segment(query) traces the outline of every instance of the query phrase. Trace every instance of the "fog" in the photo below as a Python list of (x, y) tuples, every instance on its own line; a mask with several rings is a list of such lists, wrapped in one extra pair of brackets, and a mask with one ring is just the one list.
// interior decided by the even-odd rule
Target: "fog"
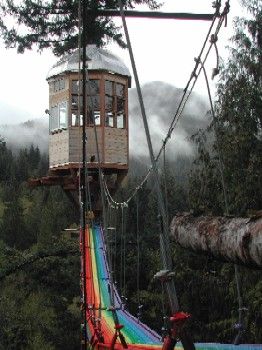
[[(142, 89), (149, 127), (155, 154), (157, 154), (175, 113), (183, 91), (169, 84), (162, 82), (151, 82), (144, 85)], [(200, 128), (204, 128), (208, 122), (206, 115), (208, 108), (207, 102), (200, 96), (193, 93), (188, 102), (180, 120), (167, 146), (167, 158), (174, 159), (179, 156), (191, 156), (195, 150), (188, 138), (193, 134)], [(17, 124), (8, 124), (9, 120), (13, 121), (15, 118), (15, 112), (13, 109), (11, 115), (7, 115), (6, 124), (0, 126), (0, 136), (6, 141), (8, 146), (14, 150), (24, 147), (28, 147), (32, 144), (39, 147), (41, 151), (48, 151), (48, 119), (44, 117)], [(130, 156), (133, 158), (143, 158), (148, 157), (148, 149), (139, 105), (137, 97), (136, 89), (130, 89), (129, 94), (129, 124), (130, 146)]]
[(34, 146), (38, 146), (41, 152), (47, 152), (48, 148), (48, 120), (43, 118), (39, 119), (30, 120), (26, 122), (18, 124), (8, 124), (0, 126), (0, 137), (6, 141), (8, 147), (15, 151), (21, 148), (29, 147), (33, 144)]
[[(171, 122), (176, 112), (180, 100), (183, 93), (183, 90), (166, 83), (160, 82), (151, 82), (143, 86), (142, 91), (147, 117), (155, 155), (157, 154), (167, 133)], [(206, 101), (199, 95), (193, 93), (189, 99), (182, 115), (167, 145), (167, 157), (173, 160), (179, 156), (192, 156), (194, 152), (194, 148), (189, 139), (191, 135), (196, 133), (201, 128), (205, 128), (209, 121), (207, 117), (208, 105)], [(131, 88), (129, 96), (129, 116), (130, 138), (130, 155), (134, 157), (143, 157), (148, 155), (148, 149), (136, 90)]]

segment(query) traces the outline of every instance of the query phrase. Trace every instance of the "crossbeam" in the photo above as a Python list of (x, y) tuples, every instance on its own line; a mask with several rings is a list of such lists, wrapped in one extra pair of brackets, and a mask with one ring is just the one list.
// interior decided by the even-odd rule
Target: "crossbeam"
[[(200, 20), (209, 21), (213, 20), (214, 16), (214, 14), (208, 14), (186, 13), (173, 13), (169, 12), (149, 11), (141, 11), (125, 10), (124, 12), (126, 17), (156, 19), (169, 19), (192, 20)], [(120, 13), (119, 10), (109, 9), (101, 9), (96, 11), (96, 14), (100, 16), (111, 17), (120, 17)], [(87, 13), (92, 13), (93, 16), (94, 14), (94, 10), (87, 10)]]

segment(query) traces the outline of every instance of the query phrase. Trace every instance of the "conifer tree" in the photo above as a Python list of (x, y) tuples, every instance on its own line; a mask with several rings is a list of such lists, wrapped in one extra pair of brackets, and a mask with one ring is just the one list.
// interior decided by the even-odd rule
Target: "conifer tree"
[[(220, 152), (230, 213), (237, 215), (244, 215), (250, 210), (259, 210), (262, 206), (262, 175), (261, 171), (262, 163), (262, 81), (262, 10), (261, 1), (255, 0), (250, 1), (242, 0), (243, 4), (249, 12), (251, 16), (247, 18), (238, 18), (236, 22), (235, 34), (232, 39), (232, 45), (229, 58), (223, 67), (218, 85), (216, 107), (216, 116), (210, 128), (215, 134), (213, 149), (210, 145), (210, 135), (208, 131), (198, 135), (197, 141), (199, 152), (198, 164), (202, 165), (193, 177), (191, 192), (193, 202), (200, 204), (201, 200), (204, 207), (208, 204), (205, 209), (210, 209), (221, 213), (225, 212), (223, 193), (221, 186), (221, 175), (219, 169), (218, 155)], [(204, 185), (201, 181), (205, 178)]]
[[(31, 49), (35, 44), (40, 51), (46, 48), (50, 47), (57, 56), (76, 48), (78, 44), (79, 8), (80, 0), (64, 0), (60, 1), (52, 0), (45, 1), (27, 0), (17, 3), (13, 0), (2, 0), (0, 3), (0, 35), (3, 39), (6, 47), (16, 47), (19, 53), (23, 53), (27, 49)], [(100, 46), (104, 45), (109, 40), (114, 40), (123, 47), (122, 37), (119, 33), (119, 29), (115, 24), (111, 18), (98, 16), (97, 10), (102, 9), (117, 9), (117, 0), (106, 0), (102, 1), (92, 0), (87, 0), (88, 8), (89, 11), (87, 24), (88, 30), (88, 43), (94, 43)], [(157, 0), (124, 0), (123, 3), (126, 8), (132, 8), (137, 5), (146, 4), (153, 10), (159, 7)], [(10, 16), (13, 19), (11, 27), (9, 20)]]

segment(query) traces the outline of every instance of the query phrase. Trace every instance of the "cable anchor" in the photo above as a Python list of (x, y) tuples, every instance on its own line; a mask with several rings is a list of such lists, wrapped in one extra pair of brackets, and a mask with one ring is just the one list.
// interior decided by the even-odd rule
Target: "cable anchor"
[(176, 312), (176, 313), (172, 315), (169, 319), (170, 326), (168, 331), (168, 335), (164, 338), (163, 350), (172, 350), (174, 349), (177, 342), (181, 335), (183, 329), (186, 322), (191, 316), (190, 314), (183, 312)]

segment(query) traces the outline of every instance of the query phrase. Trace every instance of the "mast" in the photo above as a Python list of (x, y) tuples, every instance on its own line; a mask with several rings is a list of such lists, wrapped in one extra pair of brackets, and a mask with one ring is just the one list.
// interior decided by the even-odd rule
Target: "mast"
[[(87, 209), (86, 196), (86, 52), (87, 34), (87, 30), (85, 25), (87, 17), (87, 0), (82, 0), (82, 64), (82, 80), (83, 102), (82, 144), (82, 168), (80, 172), (80, 217), (82, 237), (82, 242), (83, 282), (83, 313), (82, 317), (84, 317), (83, 323), (84, 325), (84, 349), (87, 350), (87, 322), (86, 318), (87, 302), (86, 279), (86, 258), (85, 254), (86, 244), (86, 213)], [(81, 56), (81, 49), (80, 51), (80, 58)]]

